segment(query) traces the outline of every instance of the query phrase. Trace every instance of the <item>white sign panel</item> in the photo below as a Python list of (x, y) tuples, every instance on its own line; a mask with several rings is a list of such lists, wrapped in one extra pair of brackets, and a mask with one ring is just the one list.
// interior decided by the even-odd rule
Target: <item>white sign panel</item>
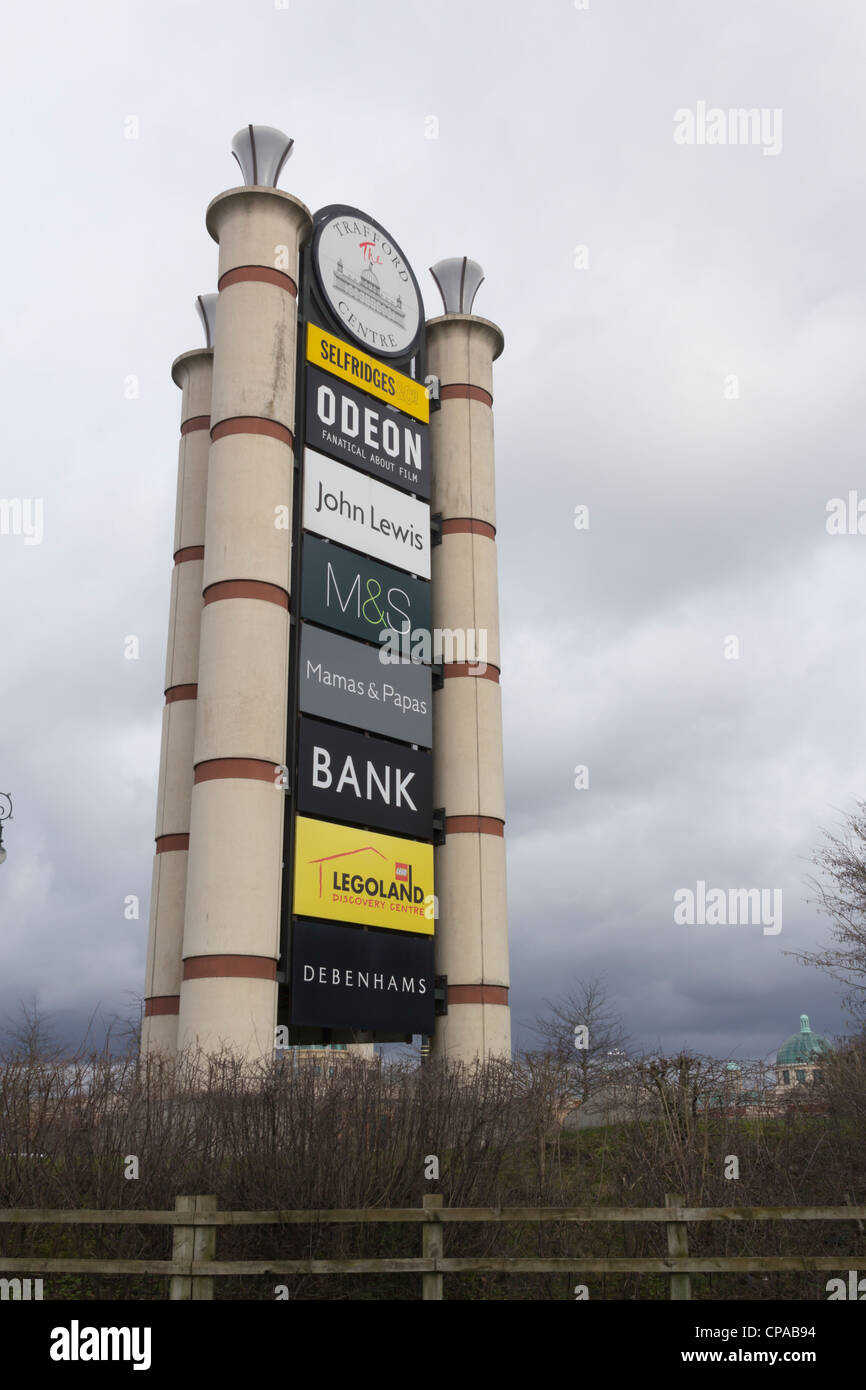
[(304, 486), (303, 527), (308, 530), (426, 579), (431, 575), (430, 542), (430, 506), (309, 448), (304, 453)]

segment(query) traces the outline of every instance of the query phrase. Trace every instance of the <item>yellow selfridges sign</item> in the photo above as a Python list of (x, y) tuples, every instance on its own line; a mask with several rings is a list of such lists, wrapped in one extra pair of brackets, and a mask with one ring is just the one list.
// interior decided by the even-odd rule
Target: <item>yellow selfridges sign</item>
[(434, 934), (433, 845), (299, 816), (296, 820), (294, 892), (294, 915), (324, 918), (430, 935)]
[(389, 367), (323, 330), (313, 323), (307, 323), (307, 358), (310, 362), (424, 422), (430, 422), (429, 400), (423, 384)]

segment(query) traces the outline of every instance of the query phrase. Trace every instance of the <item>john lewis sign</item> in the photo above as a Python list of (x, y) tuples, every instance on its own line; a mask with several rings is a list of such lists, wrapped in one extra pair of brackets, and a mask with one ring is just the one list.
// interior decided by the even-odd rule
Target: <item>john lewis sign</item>
[(430, 544), (430, 509), (427, 505), (307, 447), (304, 453), (304, 484), (303, 525), (305, 529), (394, 565), (426, 579), (431, 575)]

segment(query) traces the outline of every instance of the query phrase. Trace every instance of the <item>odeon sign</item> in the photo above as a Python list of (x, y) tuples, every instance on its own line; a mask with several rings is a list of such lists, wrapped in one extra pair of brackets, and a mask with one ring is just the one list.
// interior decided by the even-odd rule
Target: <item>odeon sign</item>
[(430, 496), (430, 470), (429, 427), (404, 413), (378, 402), (310, 365), (307, 377), (306, 445), (356, 467), (385, 482), (426, 499)]

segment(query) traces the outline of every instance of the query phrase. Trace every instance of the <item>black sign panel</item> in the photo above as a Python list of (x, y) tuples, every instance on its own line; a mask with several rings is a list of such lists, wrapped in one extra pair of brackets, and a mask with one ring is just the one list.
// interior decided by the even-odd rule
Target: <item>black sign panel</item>
[(382, 933), (354, 927), (296, 919), (292, 931), (292, 987), (291, 1020), (293, 1025), (428, 1035), (434, 1032), (434, 939), (400, 933)]
[(380, 480), (428, 500), (431, 492), (429, 426), (355, 389), (338, 378), (309, 365), (307, 374), (306, 445), (356, 467)]
[(431, 589), (428, 581), (416, 579), (396, 569), (305, 533), (303, 540), (301, 616), (323, 625), (365, 640), (380, 643), (382, 632), (387, 630), (406, 635), (407, 651), (411, 646), (413, 632), (430, 633), (432, 622)]
[(300, 813), (384, 829), (404, 836), (432, 839), (432, 754), (303, 717), (300, 726), (297, 808)]

